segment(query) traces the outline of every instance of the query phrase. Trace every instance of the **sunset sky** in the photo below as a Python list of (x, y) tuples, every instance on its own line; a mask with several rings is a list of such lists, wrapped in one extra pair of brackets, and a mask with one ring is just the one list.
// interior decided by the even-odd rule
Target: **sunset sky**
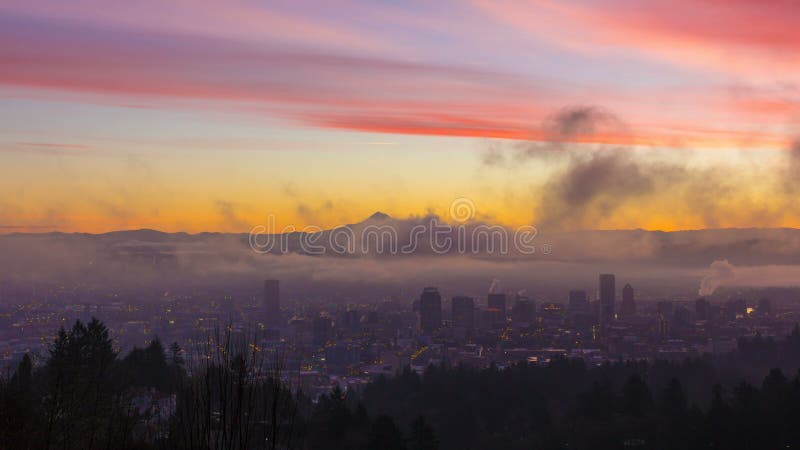
[(247, 231), (273, 213), (279, 225), (328, 227), (359, 221), (379, 210), (397, 217), (435, 213), (445, 217), (452, 201), (463, 196), (475, 202), (478, 220), (509, 225), (534, 224), (546, 230), (632, 228), (672, 230), (718, 227), (800, 227), (800, 143), (800, 10), (794, 1), (688, 0), (653, 2), (612, 0), (590, 1), (290, 1), (32, 1), (2, 0), (0, 12), (0, 232), (58, 230), (92, 232), (144, 228), (172, 231)]

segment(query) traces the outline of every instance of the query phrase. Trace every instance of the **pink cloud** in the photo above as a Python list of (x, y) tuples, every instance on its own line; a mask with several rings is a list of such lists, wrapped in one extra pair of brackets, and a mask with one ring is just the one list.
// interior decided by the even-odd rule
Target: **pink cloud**
[(377, 36), (360, 33), (344, 24), (282, 12), (266, 4), (244, 0), (232, 0), (223, 2), (210, 0), (176, 1), (142, 0), (135, 2), (115, 2), (112, 9), (105, 1), (91, 0), (79, 0), (68, 2), (33, 0), (6, 0), (0, 6), (0, 10), (13, 14), (31, 16), (60, 21), (67, 20), (82, 24), (111, 26), (116, 29), (139, 30), (148, 32), (212, 36), (222, 38), (253, 42), (276, 41), (315, 48), (336, 49), (353, 49), (379, 52), (386, 49), (388, 42), (379, 40)]
[[(95, 21), (110, 20), (103, 26), (51, 18), (65, 11), (59, 7), (33, 9), (40, 17), (0, 14), (0, 84), (48, 91), (119, 97), (120, 104), (145, 104), (153, 108), (176, 100), (228, 107), (234, 105), (244, 112), (252, 111), (319, 127), (392, 133), (524, 139), (544, 137), (544, 132), (534, 127), (555, 110), (567, 104), (599, 104), (609, 107), (632, 125), (627, 132), (581, 138), (593, 142), (657, 145), (734, 145), (739, 141), (782, 145), (783, 137), (766, 132), (752, 133), (737, 126), (727, 127), (718, 120), (728, 111), (742, 112), (738, 122), (761, 118), (766, 107), (741, 108), (689, 89), (664, 92), (613, 89), (607, 86), (573, 85), (553, 79), (510, 74), (495, 70), (375, 54), (368, 50), (332, 51), (285, 44), (285, 39), (256, 40), (223, 38), (218, 33), (204, 34), (170, 33), (136, 28), (150, 12), (131, 11), (130, 25), (120, 28), (102, 12), (93, 17)], [(318, 34), (309, 33), (309, 41), (321, 42), (339, 33), (339, 29), (323, 30)], [(314, 22), (292, 23), (288, 18), (285, 27), (296, 28), (300, 34)], [(284, 15), (263, 12), (271, 18), (251, 19), (282, 22)], [(353, 34), (342, 33), (349, 36), (334, 45), (347, 49)], [(243, 10), (235, 8), (223, 14), (241, 14)], [(716, 126), (696, 127), (703, 120)], [(164, 17), (176, 13), (168, 7)], [(268, 33), (280, 34), (283, 27)]]
[(85, 29), (68, 24), (12, 18), (0, 21), (0, 40), (11, 45), (0, 45), (0, 58), (3, 62), (0, 83), (16, 86), (123, 96), (127, 103), (163, 98), (232, 102), (254, 105), (280, 116), (301, 119), (334, 114), (380, 114), (391, 117), (448, 115), (474, 121), (494, 121), (515, 127), (546, 110), (545, 104), (553, 99), (530, 82), (513, 76), (470, 68), (360, 56), (313, 52), (234, 42), (206, 37), (122, 32), (101, 28)]
[(724, 74), (762, 80), (795, 76), (790, 71), (800, 67), (800, 29), (796, 25), (800, 20), (800, 11), (795, 2), (782, 0), (760, 2), (747, 0), (680, 0), (665, 2), (645, 2), (629, 0), (614, 0), (559, 2), (550, 0), (506, 1), (475, 0), (474, 4), (494, 17), (555, 44), (578, 51), (596, 54), (625, 48), (639, 54), (667, 61), (678, 66), (698, 67)]

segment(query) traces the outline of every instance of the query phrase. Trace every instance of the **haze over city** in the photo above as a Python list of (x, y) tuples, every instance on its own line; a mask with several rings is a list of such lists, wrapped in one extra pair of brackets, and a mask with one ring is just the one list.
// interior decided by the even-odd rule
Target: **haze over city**
[(800, 412), (800, 81), (800, 9), (791, 1), (468, 0), (204, 1), (73, 2), (4, 0), (0, 5), (0, 448), (359, 449), (618, 448), (788, 448), (800, 444), (793, 420)]

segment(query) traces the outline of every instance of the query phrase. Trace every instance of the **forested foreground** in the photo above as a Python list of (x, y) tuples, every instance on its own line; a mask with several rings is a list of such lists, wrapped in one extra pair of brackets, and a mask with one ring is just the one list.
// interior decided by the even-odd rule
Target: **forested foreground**
[(95, 320), (59, 332), (44, 362), (35, 368), (27, 355), (14, 373), (0, 382), (0, 449), (105, 449), (172, 448), (195, 449), (486, 449), (490, 448), (549, 449), (692, 448), (749, 449), (796, 448), (800, 443), (800, 376), (777, 368), (763, 370), (765, 376), (754, 383), (752, 373), (770, 365), (788, 368), (800, 355), (800, 331), (778, 342), (758, 338), (741, 342), (739, 351), (722, 358), (689, 359), (681, 363), (622, 362), (589, 368), (580, 360), (557, 360), (546, 366), (520, 365), (509, 368), (479, 370), (430, 366), (422, 377), (409, 369), (392, 378), (377, 378), (360, 393), (337, 390), (313, 400), (284, 386), (280, 355), (265, 356), (257, 346), (223, 332), (210, 337), (200, 353), (205, 357), (185, 361), (181, 349), (175, 344), (166, 349), (156, 338), (146, 349), (135, 349), (123, 357), (114, 352), (111, 338), (103, 323)]

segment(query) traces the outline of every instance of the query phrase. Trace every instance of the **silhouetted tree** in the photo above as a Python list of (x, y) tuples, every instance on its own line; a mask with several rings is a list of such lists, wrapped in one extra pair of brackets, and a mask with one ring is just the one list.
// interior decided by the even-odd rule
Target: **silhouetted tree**
[(182, 350), (180, 346), (177, 342), (173, 342), (170, 346), (171, 362), (175, 367), (183, 367), (185, 361), (182, 355)]
[(37, 410), (32, 386), (33, 376), (33, 368), (30, 356), (26, 353), (23, 357), (12, 377), (7, 381), (0, 378), (0, 448), (26, 448), (31, 447), (36, 438), (34, 431), (39, 423), (39, 417), (40, 411)]
[[(233, 334), (230, 327), (201, 341), (185, 364), (179, 346), (170, 346), (169, 357), (158, 339), (118, 360), (107, 330), (97, 319), (59, 330), (42, 365), (35, 367), (30, 356), (24, 356), (14, 372), (0, 379), (0, 448), (94, 449), (99, 448), (271, 449), (393, 449), (574, 448), (597, 449), (642, 448), (709, 448), (730, 449), (793, 448), (800, 445), (800, 372), (790, 381), (779, 368), (763, 371), (757, 382), (747, 375), (756, 369), (741, 370), (741, 356), (753, 347), (780, 349), (778, 359), (792, 355), (796, 331), (784, 340), (763, 339), (742, 340), (742, 353), (691, 359), (678, 363), (667, 361), (620, 361), (591, 367), (580, 361), (557, 358), (547, 365), (519, 364), (504, 368), (429, 367), (421, 377), (408, 367), (393, 377), (377, 377), (361, 391), (335, 389), (314, 399), (285, 386), (281, 352), (262, 351), (255, 336)], [(132, 407), (132, 395), (153, 395), (163, 399), (163, 386), (173, 386), (178, 410), (170, 417), (157, 415), (157, 408), (139, 415)], [(400, 432), (408, 429), (408, 441)]]
[(62, 327), (49, 350), (49, 358), (45, 366), (45, 394), (43, 399), (46, 419), (43, 441), (46, 448), (55, 447), (67, 449), (72, 448), (89, 449), (119, 445), (126, 439), (125, 432), (129, 425), (119, 410), (127, 406), (122, 393), (115, 389), (111, 375), (116, 356), (107, 328), (95, 317), (85, 326), (79, 319), (68, 332)]
[(26, 353), (23, 357), (11, 379), (11, 388), (18, 392), (20, 394), (26, 397), (30, 395), (32, 386), (32, 379), (33, 365), (30, 356)]
[(634, 374), (628, 379), (623, 387), (623, 413), (636, 417), (641, 417), (650, 411), (653, 405), (652, 395), (647, 385), (638, 374)]
[(406, 450), (405, 443), (402, 434), (391, 417), (386, 415), (382, 415), (377, 417), (370, 431), (370, 437), (368, 447), (369, 450)]
[(297, 418), (297, 403), (291, 392), (282, 382), (283, 358), (281, 354), (267, 355), (256, 345), (257, 335), (234, 336), (229, 326), (223, 332), (217, 329), (203, 341), (204, 345), (196, 349), (186, 376), (180, 378), (177, 388), (177, 411), (172, 423), (169, 439), (169, 447), (184, 449), (287, 449), (297, 447), (295, 423)]
[(128, 380), (128, 384), (135, 386), (150, 387), (166, 391), (172, 389), (173, 385), (172, 373), (167, 364), (165, 351), (158, 337), (155, 337), (147, 347), (143, 349), (134, 347), (128, 355), (122, 360), (124, 374)]
[(438, 450), (438, 441), (432, 428), (426, 423), (424, 416), (420, 416), (412, 422), (409, 443), (409, 450)]

